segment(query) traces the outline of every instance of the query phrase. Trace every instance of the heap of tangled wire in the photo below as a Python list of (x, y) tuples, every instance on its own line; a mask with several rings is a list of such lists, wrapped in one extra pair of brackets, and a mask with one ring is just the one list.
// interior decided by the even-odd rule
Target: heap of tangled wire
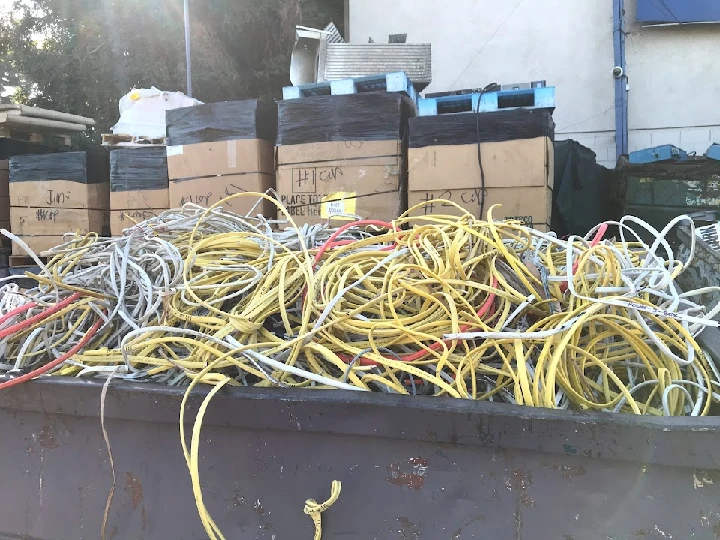
[[(586, 236), (564, 240), (514, 222), (495, 222), (491, 210), (483, 221), (459, 209), (458, 216), (428, 216), (419, 222), (405, 215), (390, 223), (367, 220), (352, 221), (338, 228), (327, 224), (297, 227), (280, 204), (281, 220), (236, 215), (222, 209), (222, 202), (207, 210), (190, 204), (129, 228), (121, 238), (73, 237), (53, 250), (53, 257), (36, 277), (39, 286), (26, 292), (6, 284), (0, 305), (0, 368), (12, 375), (36, 376), (40, 373), (79, 377), (111, 373), (120, 378), (192, 387), (197, 384), (345, 389), (497, 401), (529, 406), (658, 415), (705, 415), (717, 397), (720, 376), (712, 359), (695, 340), (720, 309), (704, 307), (695, 299), (709, 290), (681, 292), (674, 283), (691, 260), (678, 260), (666, 238), (675, 225), (693, 222), (682, 216), (660, 232), (634, 217), (600, 225)], [(608, 225), (617, 229), (616, 239), (606, 239)]]

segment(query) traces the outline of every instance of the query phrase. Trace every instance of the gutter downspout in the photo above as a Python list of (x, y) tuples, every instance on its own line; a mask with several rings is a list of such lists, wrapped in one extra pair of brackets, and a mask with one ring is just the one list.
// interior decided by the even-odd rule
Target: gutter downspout
[(192, 97), (192, 79), (191, 56), (190, 29), (190, 9), (189, 0), (184, 0), (184, 28), (185, 44), (186, 66), (186, 94), (188, 97)]
[(629, 85), (626, 73), (625, 24), (625, 0), (613, 0), (613, 28), (614, 64), (613, 75), (615, 79), (615, 120), (616, 158), (628, 153), (628, 97)]
[(344, 0), (344, 7), (344, 38), (347, 43), (351, 43), (350, 24), (350, 0)]

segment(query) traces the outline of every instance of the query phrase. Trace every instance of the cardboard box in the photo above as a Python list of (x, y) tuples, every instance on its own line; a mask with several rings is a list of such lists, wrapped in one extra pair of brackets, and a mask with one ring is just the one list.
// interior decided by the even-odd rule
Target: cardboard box
[[(53, 235), (51, 236), (19, 236), (39, 257), (44, 252), (64, 243), (66, 239), (62, 236)], [(13, 242), (12, 245), (12, 255), (17, 256), (28, 256), (27, 252), (17, 243)]]
[(385, 141), (348, 141), (313, 143), (290, 145), (282, 145), (277, 147), (277, 162), (279, 166), (286, 165), (360, 159), (367, 163), (376, 158), (381, 164), (385, 162), (384, 158), (395, 158), (403, 154), (403, 148), (400, 140), (389, 140)]
[(502, 208), (496, 209), (493, 213), (494, 220), (520, 220), (526, 225), (545, 232), (550, 231), (550, 218), (552, 211), (552, 190), (547, 187), (528, 187), (523, 188), (511, 187), (507, 188), (490, 188), (486, 190), (484, 211), (486, 215), (480, 216), (481, 188), (471, 188), (455, 190), (435, 190), (410, 192), (408, 206), (411, 208), (421, 203), (429, 203), (409, 214), (414, 217), (421, 218), (413, 222), (421, 225), (423, 216), (437, 214), (459, 216), (463, 213), (451, 204), (434, 202), (440, 200), (447, 200), (456, 203), (476, 217), (486, 218), (487, 211), (494, 205), (501, 204)]
[[(485, 178), (485, 187), (533, 187), (547, 186), (552, 188), (554, 180), (554, 153), (552, 141), (546, 137), (538, 137), (533, 139), (526, 139), (481, 143), (480, 152)], [(477, 143), (467, 145), (442, 145), (408, 149), (409, 190), (414, 191), (429, 186), (451, 189), (479, 186), (480, 176)]]
[[(554, 177), (554, 158), (553, 143), (548, 136), (535, 138), (481, 143), (480, 149), (485, 179), (485, 213), (493, 204), (502, 204), (503, 208), (493, 214), (496, 219), (520, 219), (539, 228), (549, 228), (552, 211), (552, 189)], [(440, 145), (409, 149), (408, 154), (409, 167), (408, 194), (410, 208), (421, 202), (439, 199), (447, 199), (458, 204), (477, 217), (486, 218), (480, 215), (481, 181), (477, 144), (464, 145)], [(432, 204), (410, 214), (416, 216), (432, 214), (461, 215), (461, 211), (450, 205)]]
[(83, 234), (94, 232), (104, 236), (109, 234), (109, 213), (105, 210), (71, 209), (61, 208), (28, 208), (12, 207), (10, 215), (11, 231), (17, 235), (53, 236), (59, 233), (76, 232)]
[(272, 144), (268, 141), (259, 139), (240, 139), (230, 141), (203, 143), (167, 147), (168, 178), (171, 180), (249, 173), (272, 173), (274, 168)]
[(121, 236), (124, 230), (129, 228), (138, 223), (150, 219), (159, 215), (169, 208), (162, 208), (152, 209), (147, 208), (143, 209), (110, 210), (110, 234), (113, 236)]
[(161, 208), (166, 209), (170, 207), (169, 198), (169, 188), (164, 189), (146, 190), (136, 190), (113, 192), (110, 193), (110, 210), (124, 210), (135, 209), (139, 210), (148, 209), (156, 209)]
[(281, 201), (298, 225), (320, 223), (337, 214), (356, 214), (366, 218), (390, 221), (402, 214), (406, 207), (406, 175), (401, 142), (396, 140), (370, 142), (329, 142), (282, 146), (277, 148), (277, 190)]
[(10, 204), (14, 207), (35, 207), (87, 209), (105, 210), (109, 209), (109, 186), (107, 182), (91, 184), (65, 180), (53, 180), (49, 181), (23, 181), (10, 183), (9, 188)]
[[(269, 189), (275, 188), (275, 178), (273, 174), (255, 173), (248, 174), (229, 175), (183, 180), (170, 180), (169, 196), (171, 208), (181, 207), (187, 203), (194, 203), (204, 207), (209, 207), (223, 199), (238, 193), (249, 192), (265, 193)], [(236, 198), (224, 205), (226, 209), (241, 215), (245, 215), (252, 211), (252, 215), (260, 214), (272, 220), (276, 214), (276, 206), (270, 201), (264, 200), (257, 205), (258, 198), (248, 196)]]

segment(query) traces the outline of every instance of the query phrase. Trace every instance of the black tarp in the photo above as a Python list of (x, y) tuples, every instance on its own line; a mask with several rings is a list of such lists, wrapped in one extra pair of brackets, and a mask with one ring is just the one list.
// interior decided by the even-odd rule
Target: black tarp
[(588, 148), (573, 140), (555, 142), (554, 153), (555, 172), (554, 177), (552, 230), (561, 237), (571, 234), (584, 235), (599, 223), (620, 217), (613, 196), (617, 184), (616, 173), (596, 163), (596, 154)]

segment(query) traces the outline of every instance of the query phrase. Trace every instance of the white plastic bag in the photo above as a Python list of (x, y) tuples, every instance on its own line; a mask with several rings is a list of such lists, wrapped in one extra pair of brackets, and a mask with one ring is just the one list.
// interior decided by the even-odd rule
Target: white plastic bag
[(119, 106), (120, 118), (118, 122), (112, 129), (113, 133), (117, 134), (156, 138), (165, 136), (166, 130), (165, 112), (168, 110), (202, 104), (202, 102), (187, 96), (181, 92), (166, 92), (153, 87), (149, 89), (134, 89), (120, 99)]

